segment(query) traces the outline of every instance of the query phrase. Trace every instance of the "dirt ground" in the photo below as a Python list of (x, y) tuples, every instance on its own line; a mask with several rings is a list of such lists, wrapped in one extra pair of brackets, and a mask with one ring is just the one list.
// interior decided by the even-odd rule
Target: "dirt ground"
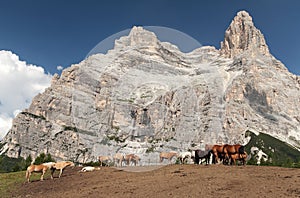
[(79, 197), (97, 198), (102, 197), (199, 197), (273, 197), (300, 197), (300, 169), (294, 169), (277, 167), (255, 166), (248, 166), (202, 165), (169, 165), (165, 166), (129, 167), (119, 169), (112, 167), (101, 167), (101, 170), (90, 172), (77, 172), (81, 169), (80, 167), (70, 168), (66, 168), (61, 178), (57, 178), (58, 172), (56, 172), (54, 180), (46, 177), (44, 181), (35, 180), (29, 183), (23, 183), (17, 194), (12, 195), (12, 197), (32, 197), (36, 198), (41, 197), (58, 198), (62, 197), (66, 198), (70, 197), (74, 198)]

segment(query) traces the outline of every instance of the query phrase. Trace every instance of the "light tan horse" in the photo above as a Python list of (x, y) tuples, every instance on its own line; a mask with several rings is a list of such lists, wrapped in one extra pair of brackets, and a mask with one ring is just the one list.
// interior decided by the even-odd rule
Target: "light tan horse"
[(76, 166), (75, 165), (73, 162), (69, 161), (59, 161), (61, 162), (56, 162), (51, 169), (52, 170), (51, 174), (53, 175), (54, 171), (56, 170), (60, 170), (59, 177), (60, 178), (62, 174), (64, 169), (69, 166), (72, 167)]
[[(43, 181), (44, 174), (45, 174), (47, 170), (52, 168), (55, 163), (53, 162), (46, 162), (48, 163), (44, 163), (39, 165), (35, 165), (33, 164), (29, 166), (28, 167), (26, 171), (26, 178), (29, 183), (30, 181), (30, 177), (33, 171), (34, 172), (41, 172), (41, 176), (40, 180)], [(51, 173), (51, 179), (53, 179), (53, 175)]]
[(102, 166), (104, 162), (105, 166), (109, 166), (109, 163), (113, 161), (111, 157), (109, 156), (99, 156), (100, 167), (101, 166)]
[(121, 166), (122, 168), (122, 162), (123, 162), (125, 158), (124, 159), (124, 154), (120, 153), (116, 153), (113, 158), (114, 162), (116, 166)]
[(170, 164), (172, 159), (172, 158), (176, 156), (177, 156), (177, 152), (172, 151), (170, 152), (161, 152), (159, 156), (160, 160), (160, 163), (162, 163), (164, 159), (168, 159)]
[(140, 157), (134, 154), (128, 154), (126, 155), (125, 155), (124, 159), (127, 165), (129, 166), (131, 161), (132, 162), (134, 162), (132, 163), (136, 166), (140, 160)]

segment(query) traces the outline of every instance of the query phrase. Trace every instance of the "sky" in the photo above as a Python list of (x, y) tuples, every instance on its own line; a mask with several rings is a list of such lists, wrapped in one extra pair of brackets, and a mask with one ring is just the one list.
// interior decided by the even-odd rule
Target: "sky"
[(238, 11), (245, 10), (252, 16), (255, 25), (263, 34), (271, 52), (276, 58), (283, 62), (290, 72), (300, 75), (300, 22), (300, 0), (188, 0), (184, 1), (174, 0), (88, 0), (0, 0), (0, 128), (0, 139), (7, 132), (11, 125), (12, 118), (21, 110), (28, 107), (33, 97), (49, 86), (52, 75), (56, 73), (60, 74), (62, 69), (82, 61), (93, 48), (100, 42), (112, 35), (125, 30), (134, 26), (160, 26), (175, 29), (192, 37), (204, 46), (210, 45), (219, 49), (224, 36), (225, 31)]

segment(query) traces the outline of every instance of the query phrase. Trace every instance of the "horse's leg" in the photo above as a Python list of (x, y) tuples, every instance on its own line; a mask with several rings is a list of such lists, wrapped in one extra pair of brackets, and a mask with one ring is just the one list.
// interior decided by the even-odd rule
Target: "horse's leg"
[(27, 182), (29, 183), (30, 181), (31, 172), (27, 170), (26, 173)]
[(215, 164), (218, 164), (219, 162), (218, 152), (217, 151), (213, 151), (213, 154), (215, 158)]
[(42, 172), (40, 180), (43, 181), (43, 178), (46, 171), (43, 169)]
[(51, 179), (53, 179), (54, 172), (56, 169), (52, 167), (51, 170)]
[(60, 169), (59, 178), (60, 178), (62, 174), (63, 170), (63, 168)]

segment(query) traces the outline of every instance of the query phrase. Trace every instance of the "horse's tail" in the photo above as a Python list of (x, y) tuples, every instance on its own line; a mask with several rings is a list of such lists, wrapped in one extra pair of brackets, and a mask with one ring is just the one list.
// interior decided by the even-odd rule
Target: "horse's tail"
[(245, 152), (245, 147), (242, 145), (241, 145), (238, 150), (239, 155), (240, 154), (244, 154)]
[(195, 164), (199, 164), (200, 159), (199, 155), (198, 151), (199, 153), (199, 150), (195, 150), (194, 163)]

